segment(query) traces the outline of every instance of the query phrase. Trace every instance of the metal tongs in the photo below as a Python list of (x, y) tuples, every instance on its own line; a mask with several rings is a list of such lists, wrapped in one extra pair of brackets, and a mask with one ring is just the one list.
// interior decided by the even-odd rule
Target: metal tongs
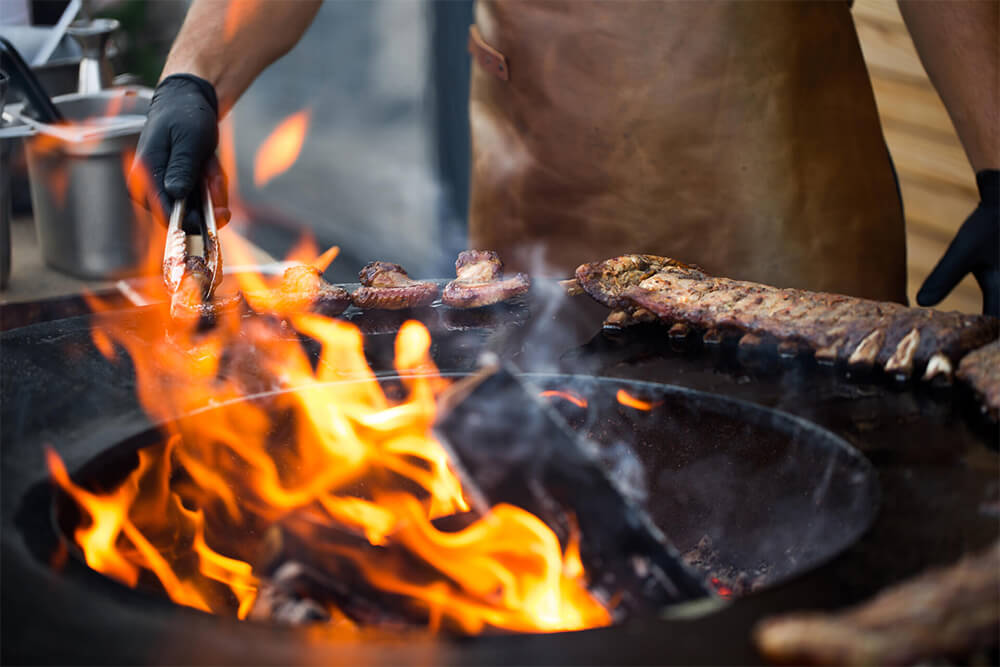
[(164, 253), (163, 267), (163, 276), (166, 287), (172, 298), (176, 298), (186, 274), (192, 274), (190, 258), (199, 257), (204, 261), (206, 276), (198, 276), (203, 279), (201, 296), (204, 302), (210, 301), (218, 284), (221, 280), (221, 251), (210, 191), (206, 184), (203, 196), (201, 229), (202, 255), (192, 255), (190, 251), (194, 237), (189, 237), (181, 227), (186, 211), (186, 203), (182, 200), (175, 201), (169, 220)]

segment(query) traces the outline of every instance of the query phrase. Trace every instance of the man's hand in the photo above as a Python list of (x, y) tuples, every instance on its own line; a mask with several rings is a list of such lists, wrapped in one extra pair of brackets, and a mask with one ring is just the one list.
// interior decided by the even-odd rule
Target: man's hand
[(203, 182), (210, 186), (218, 226), (224, 225), (230, 219), (226, 181), (215, 155), (218, 138), (218, 104), (215, 91), (207, 81), (190, 74), (176, 74), (163, 79), (154, 92), (146, 124), (139, 138), (135, 159), (129, 175), (129, 192), (142, 204), (148, 207), (158, 221), (165, 224), (175, 201), (187, 200), (187, 213), (183, 223), (186, 231), (197, 231), (200, 225)]
[(965, 221), (946, 252), (921, 287), (917, 295), (917, 303), (922, 306), (932, 306), (940, 302), (969, 272), (974, 275), (983, 292), (983, 312), (1000, 318), (1000, 170), (985, 170), (977, 173), (977, 183), (981, 199), (979, 205)]

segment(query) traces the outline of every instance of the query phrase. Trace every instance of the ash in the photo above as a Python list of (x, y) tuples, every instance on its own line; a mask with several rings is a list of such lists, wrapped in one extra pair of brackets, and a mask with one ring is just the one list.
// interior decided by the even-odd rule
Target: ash
[(770, 568), (769, 564), (763, 563), (753, 570), (742, 570), (721, 561), (718, 551), (708, 535), (704, 535), (693, 548), (682, 554), (683, 560), (707, 578), (721, 597), (740, 597), (758, 591), (766, 585)]

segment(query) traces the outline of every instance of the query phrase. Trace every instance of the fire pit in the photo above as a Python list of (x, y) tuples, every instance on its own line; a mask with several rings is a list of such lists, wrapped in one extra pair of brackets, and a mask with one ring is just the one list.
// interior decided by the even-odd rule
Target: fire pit
[[(723, 598), (745, 596), (765, 589), (827, 561), (854, 541), (870, 524), (876, 514), (878, 489), (873, 471), (865, 459), (836, 436), (799, 418), (739, 401), (667, 385), (581, 376), (530, 374), (524, 377), (566, 420), (573, 429), (599, 445), (606, 472), (627, 492), (644, 505), (658, 526)], [(139, 453), (163, 448), (171, 435), (167, 428), (147, 429), (111, 446), (72, 474), (79, 486), (91, 490), (114, 489), (139, 463)], [(255, 550), (275, 550), (254, 566), (266, 579), (290, 559), (308, 559), (301, 543), (276, 545), (274, 529), (253, 536)], [(84, 522), (77, 503), (61, 490), (54, 495), (56, 525), (71, 553), (84, 559), (73, 535)], [(400, 625), (397, 609), (379, 610), (350, 598), (351, 590), (340, 590), (342, 610), (356, 623)], [(390, 397), (406, 394), (400, 377), (384, 377), (379, 380)], [(163, 585), (152, 576), (140, 577), (137, 588), (163, 596)], [(280, 402), (284, 395), (271, 393), (239, 399), (256, 404)], [(288, 441), (294, 432), (288, 423), (275, 423), (271, 434)], [(218, 407), (188, 417), (205, 422), (220, 422)], [(294, 523), (303, 517), (289, 517), (286, 529), (301, 537)], [(238, 603), (234, 600), (229, 613), (236, 616)], [(230, 530), (248, 532), (236, 522)], [(239, 541), (247, 550), (245, 534)], [(328, 620), (327, 613), (312, 618)]]
[[(676, 349), (655, 330), (595, 336), (601, 313), (582, 338), (552, 324), (569, 320), (542, 293), (525, 300), (515, 319), (506, 314), (457, 328), (433, 311), (413, 314), (433, 333), (432, 358), (449, 379), (470, 371), (480, 352), (491, 349), (529, 372), (524, 375), (573, 428), (600, 444), (613, 477), (625, 488), (646, 488), (648, 510), (689, 562), (718, 580), (716, 590), (732, 589), (733, 604), (693, 619), (638, 614), (617, 625), (580, 632), (453, 638), (452, 634), (374, 631), (359, 641), (346, 641), (323, 622), (299, 628), (202, 613), (173, 603), (156, 587), (131, 589), (96, 572), (60, 545), (73, 519), (70, 506), (53, 530), (53, 490), (43, 452), (46, 445), (54, 447), (77, 483), (88, 485), (104, 479), (100, 464), (134, 465), (136, 451), (162, 442), (164, 423), (151, 422), (137, 402), (135, 369), (123, 354), (111, 362), (92, 340), (93, 317), (58, 320), (3, 333), (2, 434), (3, 660), (11, 662), (118, 662), (299, 664), (432, 662), (436, 664), (509, 663), (513, 664), (694, 662), (749, 663), (761, 660), (751, 642), (753, 625), (766, 616), (797, 609), (835, 609), (864, 600), (893, 583), (981, 548), (996, 539), (995, 433), (985, 435), (968, 416), (968, 405), (961, 393), (945, 388), (902, 388), (843, 376), (839, 371), (776, 358), (749, 366), (724, 346)], [(371, 322), (365, 354), (389, 394), (396, 381), (392, 365), (396, 322)], [(108, 313), (124, 326), (141, 330), (147, 309)], [(844, 445), (841, 437), (866, 455), (877, 471), (882, 501), (876, 518), (874, 472)], [(802, 530), (754, 532), (772, 518)], [(812, 494), (828, 473), (829, 489), (814, 505)], [(840, 493), (858, 475), (858, 498)], [(691, 496), (677, 497), (675, 488), (689, 489)], [(650, 378), (674, 386), (629, 380)], [(779, 507), (804, 509), (777, 515)], [(816, 533), (830, 541), (809, 542)]]

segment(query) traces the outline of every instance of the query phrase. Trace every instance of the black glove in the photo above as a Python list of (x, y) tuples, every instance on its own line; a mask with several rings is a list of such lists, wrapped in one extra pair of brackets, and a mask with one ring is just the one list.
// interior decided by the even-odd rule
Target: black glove
[(183, 224), (185, 231), (195, 234), (200, 228), (201, 216), (202, 184), (207, 182), (211, 191), (217, 224), (223, 226), (230, 218), (226, 180), (215, 154), (218, 141), (218, 103), (213, 85), (192, 74), (177, 74), (166, 77), (155, 89), (145, 126), (139, 138), (134, 161), (128, 177), (128, 186), (133, 199), (148, 208), (159, 222), (166, 224), (175, 200), (187, 199), (186, 215)]
[(983, 292), (983, 312), (1000, 318), (1000, 170), (982, 170), (977, 175), (977, 183), (981, 199), (979, 205), (965, 221), (947, 250), (918, 292), (917, 301), (920, 306), (932, 306), (944, 299), (961, 280), (971, 271)]

